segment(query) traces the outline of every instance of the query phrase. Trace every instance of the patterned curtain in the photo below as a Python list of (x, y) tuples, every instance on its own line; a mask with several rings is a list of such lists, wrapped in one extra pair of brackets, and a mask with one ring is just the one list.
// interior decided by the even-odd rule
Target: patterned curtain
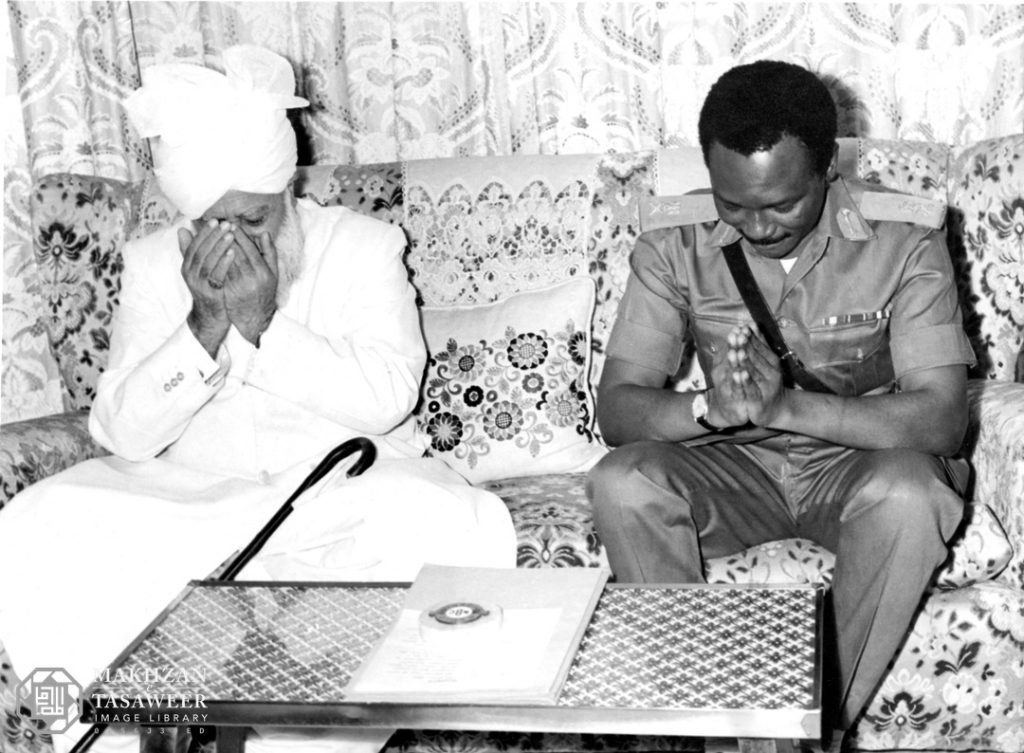
[(29, 196), (33, 180), (48, 173), (70, 171), (125, 180), (139, 180), (152, 168), (148, 148), (128, 126), (120, 101), (139, 84), (130, 10), (127, 3), (9, 3), (3, 26), (7, 84), (4, 115), (4, 221), (2, 374), (0, 378), (0, 420), (8, 421), (61, 411), (62, 385), (42, 324), (46, 304), (41, 298), (29, 229)]
[(307, 163), (363, 162), (460, 154), (508, 153), (508, 143), (493, 132), (497, 108), (484, 51), (494, 34), (500, 34), (500, 20), (477, 3), (177, 3), (147, 2), (133, 5), (139, 59), (143, 68), (158, 62), (185, 61), (217, 65), (220, 51), (234, 43), (257, 43), (282, 54), (294, 63), (299, 90), (312, 104), (301, 116)]
[(311, 162), (368, 162), (429, 157), (522, 153), (590, 153), (695, 144), (698, 108), (712, 82), (730, 66), (770, 56), (806, 65), (831, 83), (842, 115), (843, 134), (965, 143), (1024, 130), (1024, 5), (668, 2), (618, 3), (372, 3), (188, 3), (146, 2), (131, 4), (141, 67), (176, 59), (215, 64), (220, 51), (233, 43), (256, 42), (293, 60), (301, 89), (314, 105), (301, 115)]
[(142, 179), (151, 166), (148, 149), (129, 126), (120, 101), (139, 85), (130, 7), (127, 3), (30, 2), (9, 4), (11, 41), (23, 116), (29, 169), (33, 177), (65, 171), (129, 180)]
[(1024, 130), (1024, 5), (716, 2), (555, 3), (437, 2), (133, 2), (129, 3), (11, 2), (9, 6), (12, 50), (24, 118), (29, 169), (34, 177), (60, 169), (136, 180), (148, 169), (149, 156), (126, 122), (119, 103), (149, 65), (175, 60), (217, 66), (222, 49), (239, 42), (260, 43), (293, 61), (301, 93), (313, 103), (300, 117), (308, 162), (364, 162), (446, 156), (624, 151), (695, 143), (697, 112), (709, 85), (728, 67), (768, 56), (808, 65), (832, 84), (843, 118), (843, 134), (965, 143)]
[(30, 180), (23, 124), (7, 13), (0, 20), (6, 66), (6, 85), (2, 118), (4, 134), (4, 216), (2, 277), (3, 281), (2, 338), (3, 369), (0, 375), (0, 421), (51, 413), (61, 407), (61, 383), (55, 361), (49, 353), (47, 338), (41, 323), (43, 311), (31, 248), (29, 213)]
[(294, 66), (300, 91), (312, 104), (297, 116), (303, 163), (360, 163), (445, 156), (618, 152), (695, 144), (698, 109), (711, 83), (729, 66), (762, 58), (786, 59), (812, 68), (831, 84), (841, 115), (841, 134), (944, 142), (957, 145), (1024, 131), (1024, 3), (936, 3), (904, 4), (810, 2), (194, 2), (9, 2), (6, 28), (5, 171), (3, 334), (0, 421), (60, 411), (60, 383), (45, 341), (28, 231), (28, 193), (31, 182), (51, 172), (70, 171), (136, 181), (151, 169), (148, 149), (129, 126), (119, 103), (153, 64), (174, 61), (217, 65), (223, 48), (241, 42), (260, 44), (287, 56)]

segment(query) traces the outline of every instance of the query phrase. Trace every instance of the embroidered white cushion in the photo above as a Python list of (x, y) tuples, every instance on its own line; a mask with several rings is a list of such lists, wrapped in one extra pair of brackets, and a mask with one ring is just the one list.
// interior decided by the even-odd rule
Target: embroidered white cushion
[(591, 322), (594, 306), (594, 283), (587, 276), (537, 290), (520, 293), (489, 304), (422, 308), (423, 326), (429, 357), (417, 419), (418, 428), (426, 434), (432, 452), (474, 483), (509, 477), (588, 470), (606, 451), (593, 434), (594, 408), (589, 376), (591, 361)]

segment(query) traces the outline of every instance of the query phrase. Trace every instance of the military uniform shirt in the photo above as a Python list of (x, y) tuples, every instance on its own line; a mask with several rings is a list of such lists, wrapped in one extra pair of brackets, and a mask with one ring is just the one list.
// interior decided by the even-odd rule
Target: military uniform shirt
[[(823, 212), (815, 228), (801, 242), (797, 261), (787, 275), (779, 261), (759, 256), (745, 239), (740, 242), (753, 274), (787, 344), (813, 373), (841, 395), (889, 392), (905, 374), (938, 366), (974, 363), (974, 354), (963, 330), (951, 263), (942, 232), (913, 222), (867, 219), (857, 202), (886, 207), (907, 197), (839, 178), (828, 186)], [(722, 248), (742, 238), (737, 230), (711, 215), (708, 222), (655, 229), (641, 234), (631, 258), (631, 273), (608, 345), (608, 356), (671, 375), (679, 370), (686, 337), (692, 333), (699, 363), (710, 384), (713, 357), (727, 347), (726, 336), (737, 325), (753, 322), (724, 259)]]

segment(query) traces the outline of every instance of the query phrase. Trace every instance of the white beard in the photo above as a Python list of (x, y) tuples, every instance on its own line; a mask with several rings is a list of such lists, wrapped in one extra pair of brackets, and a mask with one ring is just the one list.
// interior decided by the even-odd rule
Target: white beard
[(304, 247), (304, 235), (293, 200), (289, 196), (286, 200), (285, 217), (274, 239), (277, 255), (278, 277), (276, 301), (279, 308), (283, 307), (288, 300), (292, 285), (302, 272), (305, 260)]

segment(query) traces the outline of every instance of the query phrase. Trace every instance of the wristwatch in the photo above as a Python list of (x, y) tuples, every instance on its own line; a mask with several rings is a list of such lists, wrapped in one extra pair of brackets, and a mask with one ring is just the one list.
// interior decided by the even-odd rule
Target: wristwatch
[(707, 398), (708, 388), (696, 394), (692, 402), (692, 417), (696, 423), (711, 433), (716, 433), (721, 431), (721, 427), (716, 426), (707, 420), (709, 409)]

